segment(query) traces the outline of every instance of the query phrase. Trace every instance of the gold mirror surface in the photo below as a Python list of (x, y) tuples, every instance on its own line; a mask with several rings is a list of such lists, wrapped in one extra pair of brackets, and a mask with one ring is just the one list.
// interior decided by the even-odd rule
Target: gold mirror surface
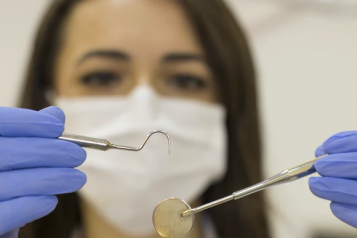
[(153, 223), (156, 230), (162, 237), (169, 238), (183, 238), (189, 235), (193, 228), (194, 224), (194, 214), (184, 218), (181, 215), (181, 213), (189, 209), (191, 209), (189, 205), (184, 201), (180, 199), (176, 198), (169, 198), (164, 200), (157, 205), (154, 211), (153, 216)]

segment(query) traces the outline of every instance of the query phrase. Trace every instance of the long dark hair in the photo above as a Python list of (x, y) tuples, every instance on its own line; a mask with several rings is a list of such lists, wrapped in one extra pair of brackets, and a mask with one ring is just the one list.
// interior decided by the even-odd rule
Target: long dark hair
[[(228, 135), (228, 170), (223, 180), (211, 186), (202, 196), (203, 202), (208, 202), (228, 195), (233, 192), (261, 181), (261, 151), (254, 68), (245, 36), (232, 14), (222, 0), (178, 0), (192, 24), (203, 48), (206, 53), (208, 63), (215, 77), (219, 90), (221, 102), (225, 105), (227, 112), (226, 122)], [(53, 87), (53, 66), (60, 44), (62, 29), (71, 10), (80, 0), (58, 0), (51, 5), (40, 26), (35, 43), (26, 77), (21, 107), (38, 110), (48, 106), (45, 95), (47, 91)], [(266, 213), (262, 193), (258, 193), (242, 199), (208, 210), (220, 237), (225, 238), (241, 237), (246, 238), (264, 238), (269, 236)], [(20, 232), (20, 237), (33, 238), (68, 238), (76, 225), (80, 224), (80, 206), (77, 193), (69, 194), (59, 195), (59, 203), (54, 212), (47, 216), (25, 226)]]

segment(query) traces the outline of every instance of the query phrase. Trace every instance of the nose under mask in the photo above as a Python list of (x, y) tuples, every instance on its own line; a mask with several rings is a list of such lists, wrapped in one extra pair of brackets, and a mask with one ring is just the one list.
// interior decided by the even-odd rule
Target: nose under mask
[(87, 174), (88, 182), (80, 191), (80, 195), (106, 220), (121, 231), (133, 235), (145, 235), (155, 232), (152, 223), (152, 213), (156, 205), (162, 200), (169, 197), (179, 197), (189, 202), (198, 199), (210, 184), (222, 178), (226, 170), (226, 144), (225, 111), (223, 105), (203, 103), (190, 100), (166, 98), (158, 96), (149, 86), (138, 86), (128, 97), (94, 97), (72, 98), (57, 98), (54, 103), (66, 113), (66, 132), (108, 139), (116, 144), (131, 145), (135, 146), (141, 143), (146, 134), (153, 130), (164, 130), (170, 135), (172, 142), (171, 156), (167, 152), (167, 138), (163, 135), (154, 135), (142, 151), (136, 152), (120, 151), (116, 150), (104, 152), (87, 149), (87, 160), (78, 168)]

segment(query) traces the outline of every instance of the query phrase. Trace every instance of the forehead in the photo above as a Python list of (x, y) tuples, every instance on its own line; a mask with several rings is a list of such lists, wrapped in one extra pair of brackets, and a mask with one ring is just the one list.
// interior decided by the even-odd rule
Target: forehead
[(142, 54), (163, 51), (187, 51), (201, 53), (201, 51), (194, 32), (184, 12), (179, 5), (176, 0), (87, 0), (81, 2), (75, 7), (70, 16), (67, 25), (65, 33), (65, 44), (72, 53), (80, 53), (89, 49), (96, 48), (119, 48), (127, 51), (132, 54)]

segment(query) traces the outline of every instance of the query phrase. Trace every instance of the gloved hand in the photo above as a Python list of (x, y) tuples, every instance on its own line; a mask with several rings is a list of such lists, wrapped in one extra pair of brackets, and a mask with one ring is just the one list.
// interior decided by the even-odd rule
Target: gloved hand
[(315, 152), (316, 157), (326, 154), (326, 153), (330, 155), (322, 158), (314, 163), (316, 170), (323, 177), (311, 177), (309, 180), (310, 191), (318, 197), (332, 201), (330, 207), (334, 215), (341, 220), (357, 229), (357, 147), (357, 131), (348, 131), (336, 134), (324, 142)]
[(17, 237), (18, 228), (30, 222), (45, 216), (54, 210), (58, 201), (55, 194), (70, 193), (79, 189), (86, 183), (86, 177), (84, 173), (73, 168), (78, 166), (83, 163), (86, 157), (85, 151), (79, 146), (69, 142), (56, 139), (60, 136), (64, 129), (64, 114), (58, 107), (48, 107), (38, 112), (33, 110), (4, 107), (0, 107), (0, 238), (12, 238)]

